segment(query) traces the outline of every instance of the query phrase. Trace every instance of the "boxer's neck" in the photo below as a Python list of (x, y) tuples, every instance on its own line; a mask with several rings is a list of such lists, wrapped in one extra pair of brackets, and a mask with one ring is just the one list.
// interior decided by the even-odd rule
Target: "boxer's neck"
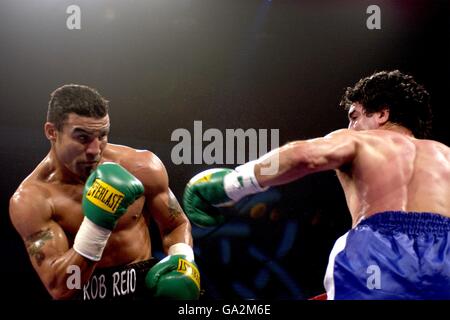
[(380, 129), (393, 131), (396, 132), (407, 135), (408, 136), (414, 137), (413, 133), (409, 129), (405, 127), (391, 122), (388, 122), (381, 126)]
[(84, 185), (86, 181), (86, 178), (84, 178), (79, 175), (74, 173), (65, 166), (58, 158), (53, 148), (52, 147), (47, 157), (49, 162), (51, 173), (49, 177), (51, 181), (57, 181), (68, 184), (80, 184)]

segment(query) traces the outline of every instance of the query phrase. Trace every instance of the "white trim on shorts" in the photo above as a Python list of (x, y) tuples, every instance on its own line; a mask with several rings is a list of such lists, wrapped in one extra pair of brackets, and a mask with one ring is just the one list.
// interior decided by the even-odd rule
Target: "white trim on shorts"
[(337, 239), (332, 250), (330, 254), (325, 276), (324, 281), (324, 286), (326, 290), (327, 294), (327, 300), (334, 300), (335, 296), (334, 272), (335, 260), (336, 256), (345, 249), (346, 243), (349, 232), (344, 234), (344, 235)]

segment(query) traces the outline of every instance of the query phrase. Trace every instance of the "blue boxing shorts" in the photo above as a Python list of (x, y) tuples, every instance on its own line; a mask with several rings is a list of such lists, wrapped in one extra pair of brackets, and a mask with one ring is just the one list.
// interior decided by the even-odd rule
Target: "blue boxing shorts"
[(331, 252), (324, 281), (328, 299), (406, 299), (413, 300), (450, 299), (450, 219), (438, 214), (394, 211), (378, 213), (363, 220), (355, 227), (337, 240)]

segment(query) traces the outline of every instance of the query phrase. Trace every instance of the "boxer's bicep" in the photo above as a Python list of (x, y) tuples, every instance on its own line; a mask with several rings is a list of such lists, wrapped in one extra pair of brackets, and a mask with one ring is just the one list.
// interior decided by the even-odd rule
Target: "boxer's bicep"
[(65, 253), (69, 248), (67, 239), (60, 226), (53, 221), (51, 221), (44, 225), (35, 232), (25, 237), (24, 240), (27, 251), (34, 267), (40, 273), (51, 272), (53, 262)]
[(173, 193), (169, 188), (167, 192), (167, 203), (168, 213), (169, 219), (174, 220), (176, 220), (183, 216), (184, 216), (184, 214), (183, 210), (176, 197)]
[(181, 242), (191, 243), (191, 231), (190, 224), (181, 206), (175, 196), (169, 188), (161, 192), (154, 197), (151, 202), (151, 206), (147, 209), (151, 212), (152, 217), (157, 224), (160, 231), (164, 247), (167, 249), (173, 244)]
[(17, 193), (11, 198), (10, 205), (10, 214), (11, 220), (15, 228), (23, 240), (30, 259), (34, 268), (42, 279), (46, 278), (46, 273), (50, 272), (53, 261), (68, 250), (68, 241), (62, 229), (56, 222), (51, 219), (51, 207), (45, 198), (40, 196), (35, 190), (21, 190), (21, 192)]
[[(289, 183), (310, 174), (317, 172), (336, 169), (351, 163), (356, 156), (357, 148), (357, 140), (353, 134), (347, 130), (339, 130), (321, 138), (306, 140), (301, 140), (288, 143), (281, 147), (273, 150), (259, 159), (259, 163), (255, 167), (255, 175), (261, 186), (274, 186)], [(264, 171), (262, 171), (267, 168), (272, 169)]]
[(287, 159), (285, 162), (289, 164), (291, 171), (300, 177), (317, 172), (336, 169), (352, 161), (356, 153), (356, 147), (355, 140), (351, 134), (344, 134), (341, 132), (335, 132), (324, 137), (312, 139), (293, 142), (288, 144), (280, 154), (280, 163), (283, 163), (283, 158)]
[(142, 157), (140, 161), (141, 165), (137, 171), (138, 177), (145, 187), (145, 206), (150, 218), (156, 223), (159, 229), (165, 251), (172, 245), (179, 242), (192, 243), (191, 228), (189, 221), (182, 209), (176, 198), (169, 188), (169, 180), (167, 172), (164, 165), (157, 156), (150, 152), (142, 153)]
[(156, 194), (151, 195), (151, 200), (147, 199), (148, 206), (147, 209), (151, 214), (151, 216), (158, 226), (161, 236), (164, 249), (167, 250), (172, 245), (181, 242), (192, 244), (191, 228), (190, 224), (181, 206), (173, 193), (167, 185), (163, 183)]

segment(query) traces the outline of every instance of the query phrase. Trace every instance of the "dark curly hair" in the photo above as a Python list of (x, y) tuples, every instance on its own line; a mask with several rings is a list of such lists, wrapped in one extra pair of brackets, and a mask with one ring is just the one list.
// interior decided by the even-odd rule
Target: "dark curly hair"
[(411, 130), (414, 136), (418, 138), (427, 138), (431, 132), (431, 127), (432, 115), (430, 103), (430, 96), (424, 87), (416, 82), (412, 76), (401, 73), (399, 70), (377, 72), (370, 76), (361, 79), (352, 87), (348, 87), (344, 95), (341, 100), (340, 105), (348, 109), (352, 103), (358, 102), (362, 105), (366, 113), (370, 115), (385, 108), (389, 108), (389, 121), (403, 126)]
[(109, 102), (105, 99), (94, 89), (84, 85), (68, 84), (56, 89), (52, 94), (48, 105), (47, 121), (53, 123), (58, 131), (61, 131), (64, 123), (70, 113), (74, 113), (81, 116), (97, 118), (102, 118), (108, 114)]

